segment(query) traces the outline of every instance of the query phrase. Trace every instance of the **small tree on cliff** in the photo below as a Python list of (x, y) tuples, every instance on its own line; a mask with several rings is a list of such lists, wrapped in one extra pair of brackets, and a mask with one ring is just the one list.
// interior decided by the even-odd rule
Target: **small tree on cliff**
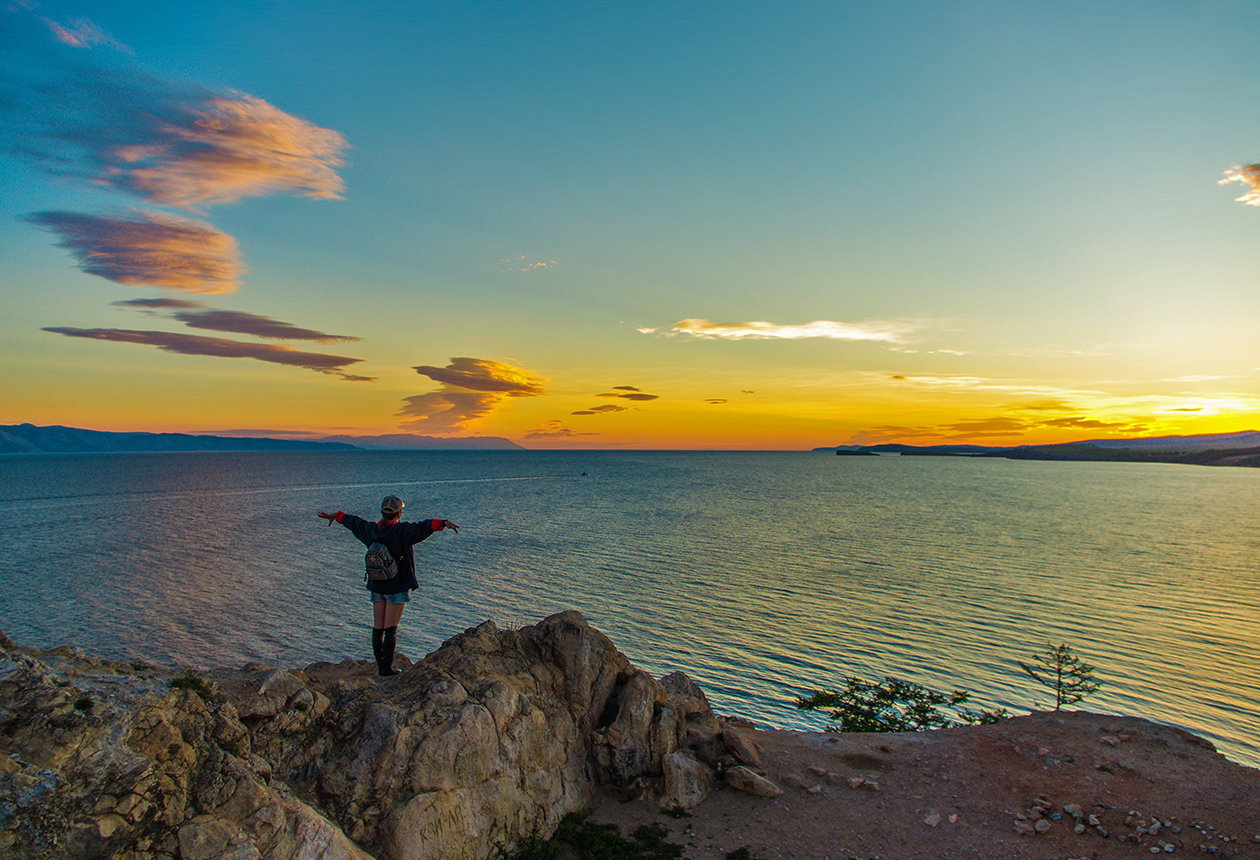
[(1047, 642), (1047, 650), (1033, 655), (1035, 665), (1031, 666), (1021, 661), (1016, 661), (1022, 670), (1040, 684), (1055, 691), (1055, 711), (1059, 710), (1065, 705), (1072, 705), (1101, 688), (1101, 682), (1095, 680), (1093, 674), (1095, 667), (1085, 663), (1073, 653), (1071, 647), (1066, 644), (1054, 645)]

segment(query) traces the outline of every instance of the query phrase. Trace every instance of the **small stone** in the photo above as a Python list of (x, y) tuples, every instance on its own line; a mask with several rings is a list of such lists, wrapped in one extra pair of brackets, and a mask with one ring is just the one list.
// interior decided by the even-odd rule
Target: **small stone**
[(782, 789), (766, 778), (743, 766), (737, 766), (727, 769), (725, 773), (727, 784), (736, 789), (755, 796), (766, 797), (776, 797), (782, 794)]
[(941, 818), (940, 814), (934, 810), (929, 810), (927, 814), (924, 818), (923, 823), (928, 826), (933, 828), (939, 825)]
[(850, 777), (847, 781), (848, 786), (852, 789), (856, 789), (864, 785), (865, 781), (862, 777)]
[(812, 765), (807, 767), (808, 772), (820, 778), (825, 778), (828, 773), (826, 769), (815, 765)]
[(1108, 830), (1100, 825), (1096, 827), (1096, 831), (1101, 838), (1105, 839), (1109, 838), (1110, 834)]
[(1090, 814), (1086, 820), (1089, 825), (1096, 827), (1100, 825), (1100, 821), (1099, 817), (1095, 814)]
[(1014, 823), (1014, 828), (1017, 834), (1031, 837), (1036, 835), (1036, 832), (1032, 824), (1025, 820), (1016, 820)]
[(1099, 739), (1101, 743), (1114, 747), (1120, 745), (1120, 740), (1114, 736), (1104, 736)]
[(1063, 812), (1075, 818), (1079, 818), (1083, 815), (1083, 811), (1082, 807), (1076, 804), (1068, 804), (1063, 806)]
[(1081, 822), (1077, 822), (1074, 826), (1074, 833), (1078, 835), (1085, 833), (1086, 829), (1085, 825)]
[(806, 790), (808, 794), (813, 795), (820, 795), (823, 789), (821, 785), (814, 785)]
[(869, 791), (876, 792), (880, 791), (880, 785), (878, 782), (870, 780), (865, 780), (862, 786), (863, 789)]
[(947, 819), (950, 824), (955, 824), (958, 819), (958, 815), (951, 813)]
[(1034, 823), (1034, 829), (1039, 833), (1046, 833), (1051, 827), (1051, 822), (1045, 819), (1040, 819)]
[(1153, 854), (1158, 854), (1162, 853), (1162, 848), (1156, 846), (1152, 846), (1148, 851)]

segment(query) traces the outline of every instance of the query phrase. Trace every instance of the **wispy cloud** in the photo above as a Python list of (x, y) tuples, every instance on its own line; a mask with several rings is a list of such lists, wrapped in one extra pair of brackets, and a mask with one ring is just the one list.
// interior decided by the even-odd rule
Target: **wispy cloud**
[(643, 392), (639, 387), (628, 385), (620, 385), (618, 386), (613, 386), (611, 391), (598, 394), (594, 396), (606, 398), (619, 398), (634, 401), (645, 402), (659, 399), (659, 395), (650, 394)]
[[(922, 426), (884, 425), (871, 428), (854, 435), (850, 443), (871, 445), (894, 441), (924, 445), (1005, 440), (1006, 444), (1020, 444), (1020, 438), (1034, 431), (1048, 429), (1075, 429), (1097, 433), (1134, 435), (1147, 431), (1148, 423), (1132, 419), (1106, 420), (1083, 415), (1077, 415), (1046, 419), (1005, 415), (999, 415), (984, 418), (966, 419), (954, 423)], [(1027, 410), (1028, 406), (1015, 406), (1014, 410)]]
[(167, 332), (119, 329), (56, 327), (45, 327), (44, 331), (61, 334), (70, 337), (153, 346), (163, 351), (187, 355), (208, 356), (227, 358), (249, 358), (271, 363), (304, 368), (327, 374), (339, 376), (349, 381), (375, 381), (374, 378), (349, 374), (342, 368), (362, 361), (356, 358), (329, 354), (307, 352), (281, 345), (248, 343), (227, 339)]
[(554, 420), (545, 423), (539, 427), (524, 434), (525, 439), (559, 439), (586, 436), (601, 435), (595, 432), (582, 432), (573, 430), (565, 425), (562, 421)]
[(333, 335), (300, 327), (268, 317), (239, 311), (207, 309), (203, 303), (169, 299), (135, 299), (112, 302), (114, 306), (134, 308), (149, 313), (167, 309), (175, 311), (166, 315), (192, 328), (250, 335), (266, 339), (289, 340), (303, 340), (323, 343), (357, 341), (362, 339), (351, 336)]
[(545, 260), (535, 257), (521, 256), (516, 258), (503, 259), (499, 261), (501, 271), (532, 271), (540, 269), (554, 269), (557, 265), (556, 260)]
[(90, 48), (100, 44), (129, 54), (134, 53), (132, 49), (116, 39), (91, 20), (83, 17), (77, 17), (61, 23), (49, 18), (40, 18), (58, 42), (78, 48)]
[(613, 404), (604, 404), (587, 409), (572, 412), (571, 415), (582, 416), (621, 412), (627, 411), (629, 407)]
[[(342, 134), (291, 115), (255, 96), (238, 92), (216, 92), (196, 85), (163, 81), (135, 68), (95, 62), (91, 53), (70, 57), (29, 45), (30, 39), (4, 38), (4, 49), (31, 55), (22, 59), (23, 73), (8, 75), (0, 91), (0, 146), (45, 171), (133, 194), (155, 203), (189, 209), (284, 191), (317, 198), (339, 198), (345, 186), (337, 171), (348, 145)], [(85, 45), (110, 39), (89, 21), (73, 25), (56, 25), (52, 32), (61, 43)]]
[[(855, 341), (877, 341), (893, 343), (899, 342), (919, 325), (910, 322), (874, 321), (855, 323), (821, 320), (800, 324), (778, 324), (765, 321), (735, 322), (716, 322), (704, 319), (686, 319), (674, 323), (666, 333), (670, 335), (687, 335), (700, 338), (733, 339), (789, 339), (820, 338)], [(639, 329), (647, 334), (657, 329)]]
[(1232, 182), (1238, 182), (1248, 187), (1243, 195), (1235, 199), (1248, 205), (1260, 205), (1260, 164), (1236, 165), (1225, 172), (1225, 178), (1218, 181), (1218, 184), (1226, 184)]
[(532, 397), (547, 394), (544, 384), (547, 380), (521, 368), (497, 361), (457, 356), (447, 367), (417, 366), (413, 368), (420, 374), (442, 384), (441, 390), (405, 398), (403, 407), (397, 414), (402, 426), (413, 431), (442, 434), (457, 432), (466, 428), (468, 424), (487, 415), (508, 397)]
[(23, 216), (25, 220), (51, 229), (61, 237), (60, 245), (70, 251), (82, 271), (130, 286), (158, 286), (200, 293), (221, 293), (235, 290), (243, 269), (236, 240), (205, 222), (149, 211), (129, 217), (103, 217), (51, 210)]

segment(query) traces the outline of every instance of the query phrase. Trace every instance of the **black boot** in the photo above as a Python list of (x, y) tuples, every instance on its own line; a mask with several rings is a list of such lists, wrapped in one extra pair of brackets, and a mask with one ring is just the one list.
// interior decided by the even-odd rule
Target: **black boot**
[(400, 674), (402, 670), (392, 669), (392, 663), (396, 646), (396, 636), (397, 626), (384, 628), (380, 654), (378, 658), (378, 674), (382, 677), (390, 677)]

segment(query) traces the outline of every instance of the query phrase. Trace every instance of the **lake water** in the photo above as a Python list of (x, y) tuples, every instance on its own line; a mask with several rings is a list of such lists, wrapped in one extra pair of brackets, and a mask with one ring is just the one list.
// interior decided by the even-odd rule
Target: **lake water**
[(417, 546), (421, 584), (403, 618), (399, 649), (416, 658), (483, 619), (517, 627), (562, 609), (577, 608), (637, 665), (657, 675), (683, 669), (705, 687), (717, 710), (778, 727), (819, 729), (824, 717), (793, 708), (794, 697), (852, 675), (901, 677), (940, 689), (971, 689), (975, 705), (1021, 711), (1053, 702), (1016, 664), (1052, 642), (1068, 642), (1105, 684), (1084, 706), (1097, 711), (1139, 715), (1193, 730), (1237, 761), (1260, 767), (1260, 470), (1118, 463), (1057, 463), (922, 457), (840, 457), (819, 453), (533, 452), (513, 451), (0, 456), (0, 629), (22, 645), (71, 645), (110, 658), (204, 667), (258, 660), (286, 666), (369, 655), (370, 610), (362, 585), (362, 548), (344, 528), (319, 521), (317, 508), (374, 516), (383, 494), (396, 493), (407, 501), (406, 518), (447, 517), (462, 526)]

